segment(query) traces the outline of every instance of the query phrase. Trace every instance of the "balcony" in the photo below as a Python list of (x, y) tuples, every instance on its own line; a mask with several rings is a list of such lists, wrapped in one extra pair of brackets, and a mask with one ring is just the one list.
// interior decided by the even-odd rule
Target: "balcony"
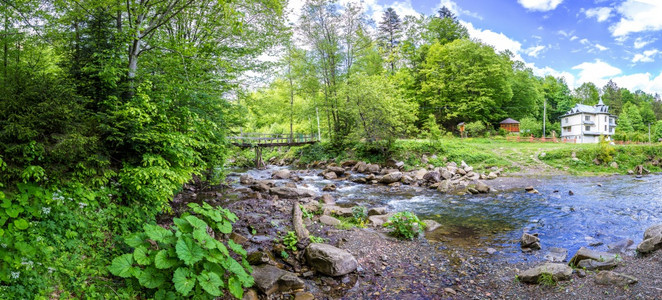
[(595, 125), (595, 122), (591, 121), (586, 121), (585, 119), (582, 123), (582, 124), (589, 125)]

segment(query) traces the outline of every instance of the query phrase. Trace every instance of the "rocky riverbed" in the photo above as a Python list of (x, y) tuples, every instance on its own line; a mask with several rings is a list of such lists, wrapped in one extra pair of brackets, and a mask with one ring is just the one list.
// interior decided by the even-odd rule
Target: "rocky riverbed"
[[(422, 193), (457, 206), (476, 201), (500, 201), (507, 206), (509, 196), (522, 194), (520, 201), (549, 201), (556, 198), (555, 194), (568, 195), (574, 188), (578, 196), (588, 192), (585, 186), (559, 188), (556, 184), (548, 185), (545, 178), (527, 177), (501, 177), (498, 170), (478, 173), (461, 164), (404, 173), (398, 165), (372, 167), (368, 164), (353, 163), (343, 165), (314, 165), (315, 169), (298, 170), (276, 169), (243, 173), (229, 177), (229, 184), (224, 190), (202, 191), (187, 189), (177, 197), (176, 202), (206, 201), (229, 208), (239, 216), (232, 238), (243, 245), (251, 255), (258, 277), (265, 278), (246, 296), (262, 299), (453, 299), (603, 299), (607, 298), (662, 299), (662, 251), (653, 251), (646, 255), (637, 255), (635, 249), (645, 238), (643, 232), (657, 217), (649, 215), (660, 211), (658, 205), (640, 214), (647, 221), (627, 232), (640, 232), (627, 241), (610, 242), (611, 236), (583, 234), (585, 247), (618, 253), (619, 263), (608, 268), (614, 272), (635, 277), (638, 283), (600, 284), (611, 277), (605, 271), (576, 269), (553, 285), (526, 284), (521, 281), (523, 272), (549, 261), (559, 261), (565, 267), (578, 250), (574, 245), (582, 244), (572, 239), (558, 240), (542, 229), (541, 221), (526, 217), (526, 222), (486, 231), (479, 227), (443, 224), (447, 218), (437, 218), (440, 227), (411, 241), (403, 241), (392, 237), (387, 229), (373, 224), (388, 220), (389, 214), (401, 209), (400, 202), (409, 203), (418, 196), (408, 196), (410, 200), (393, 202), (370, 200), (371, 195), (360, 193), (376, 189), (383, 195), (403, 193)], [(356, 267), (349, 263), (350, 273), (333, 276), (310, 263), (308, 252), (311, 242), (300, 238), (293, 251), (284, 249), (283, 237), (295, 228), (298, 203), (308, 212), (319, 211), (322, 215), (300, 216), (303, 227), (310, 235), (324, 239), (322, 243), (344, 251), (356, 261)], [(364, 228), (340, 229), (336, 217), (351, 214), (351, 206), (358, 204), (372, 208), (373, 220)], [(524, 232), (539, 233), (541, 248), (522, 251), (519, 238)], [(592, 177), (587, 185), (596, 186), (606, 179)], [(478, 182), (485, 183), (488, 194), (483, 194), (475, 187)], [(449, 182), (448, 189), (439, 189), (438, 182)], [(557, 250), (567, 253), (565, 258), (559, 258)], [(423, 217), (435, 218), (433, 214), (419, 213)], [(563, 241), (572, 241), (572, 246), (563, 245)]]

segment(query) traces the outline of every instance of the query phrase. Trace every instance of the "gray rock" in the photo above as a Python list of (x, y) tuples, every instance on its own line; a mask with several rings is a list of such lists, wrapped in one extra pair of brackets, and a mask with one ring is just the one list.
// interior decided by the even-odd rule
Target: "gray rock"
[(380, 166), (376, 164), (368, 164), (366, 170), (369, 174), (370, 173), (376, 174), (380, 172)]
[(614, 162), (613, 161), (610, 165), (611, 168), (618, 169), (619, 167), (618, 163)]
[(305, 255), (308, 265), (313, 269), (323, 274), (330, 276), (339, 276), (347, 274), (354, 271), (358, 267), (358, 263), (354, 256), (347, 251), (327, 244), (313, 243), (306, 248)]
[(490, 191), (490, 187), (488, 185), (481, 181), (477, 181), (476, 186), (476, 190), (481, 193), (487, 193)]
[(403, 175), (401, 179), (401, 182), (404, 184), (408, 185), (414, 182), (414, 179), (408, 175)]
[(354, 215), (351, 208), (346, 208), (334, 205), (324, 205), (323, 208), (323, 215), (334, 215), (346, 217), (350, 217)]
[(294, 202), (292, 210), (293, 215), (292, 217), (293, 227), (299, 241), (307, 241), (309, 238), (309, 233), (304, 224), (303, 223), (303, 214), (298, 202)]
[(286, 293), (304, 289), (304, 282), (293, 273), (283, 270), (271, 265), (266, 264), (259, 266), (254, 266), (252, 275), (256, 285), (260, 291), (267, 295), (270, 295), (276, 293)]
[(578, 266), (587, 270), (607, 270), (615, 268), (620, 263), (615, 259), (613, 259), (608, 261), (600, 262), (595, 260), (589, 259), (584, 259), (586, 260), (581, 260), (578, 265)]
[(472, 187), (468, 187), (470, 188), (467, 188), (467, 191), (472, 194), (479, 194), (480, 192), (476, 189)]
[(422, 221), (425, 225), (425, 230), (426, 232), (430, 232), (435, 230), (442, 226), (441, 225), (441, 224), (433, 220), (422, 220)]
[(328, 180), (333, 180), (338, 178), (337, 174), (334, 172), (325, 172), (327, 173), (323, 173), (324, 178)]
[(435, 171), (431, 171), (431, 172), (426, 173), (423, 178), (423, 180), (435, 183), (440, 181), (440, 176), (439, 172)]
[(640, 253), (649, 253), (657, 250), (662, 248), (662, 234), (658, 235), (656, 235), (646, 239), (641, 242), (637, 247), (637, 251)]
[(358, 162), (355, 160), (349, 160), (341, 163), (341, 167), (346, 168), (351, 168), (355, 166)]
[(452, 185), (450, 180), (445, 180), (441, 182), (440, 182), (438, 186), (437, 185), (437, 190), (443, 193), (448, 193), (451, 188)]
[(262, 251), (257, 251), (249, 254), (248, 253), (247, 260), (250, 265), (259, 265), (266, 264), (272, 261), (272, 258), (270, 254), (266, 252)]
[(578, 266), (581, 261), (586, 260), (593, 260), (599, 262), (604, 262), (609, 261), (616, 260), (617, 256), (616, 254), (609, 253), (592, 250), (584, 247), (581, 247), (572, 258), (569, 263), (571, 265)]
[(379, 181), (379, 182), (385, 184), (389, 184), (400, 181), (402, 177), (403, 176), (401, 172), (394, 172), (384, 175)]
[(473, 171), (474, 169), (473, 167), (469, 166), (465, 167), (464, 168), (465, 172), (466, 172), (468, 173)]
[(332, 226), (336, 226), (341, 224), (341, 221), (333, 217), (325, 215), (321, 215), (319, 219), (320, 222), (326, 225)]
[(255, 181), (255, 179), (251, 176), (247, 174), (242, 174), (240, 177), (240, 184), (247, 185), (253, 184)]
[(487, 179), (490, 180), (496, 179), (498, 176), (495, 172), (491, 172), (487, 175)]
[(324, 204), (330, 204), (335, 205), (335, 201), (333, 197), (329, 194), (323, 194), (321, 198)]
[(537, 250), (541, 249), (540, 240), (537, 236), (531, 234), (525, 233), (524, 232), (520, 240), (520, 244), (522, 249), (526, 251), (531, 250)]
[(629, 246), (633, 245), (634, 241), (630, 239), (624, 239), (607, 245), (608, 249), (612, 252), (620, 253), (624, 253), (627, 249)]
[(377, 215), (369, 216), (368, 219), (370, 223), (374, 226), (381, 226), (387, 222), (392, 215), (394, 215), (394, 213), (387, 213), (389, 214), (381, 215)]
[(290, 179), (292, 175), (288, 169), (279, 169), (281, 170), (277, 170), (272, 173), (271, 178), (276, 179)]
[(453, 175), (447, 168), (444, 168), (440, 169), (440, 174), (441, 178), (446, 179), (451, 179)]
[(614, 272), (610, 271), (601, 271), (596, 275), (595, 280), (595, 284), (606, 285), (610, 285), (625, 286), (630, 284), (634, 284), (638, 282), (638, 279), (632, 276), (624, 274)]
[(486, 252), (491, 255), (497, 252), (497, 250), (493, 248), (488, 248), (487, 247)]
[(265, 193), (270, 191), (270, 186), (266, 183), (261, 181), (253, 183), (250, 187), (251, 189), (258, 192), (262, 192)]
[(322, 191), (335, 191), (337, 188), (335, 184), (327, 184), (327, 185), (323, 187)]
[(359, 173), (363, 173), (366, 172), (367, 168), (367, 164), (366, 163), (361, 161), (362, 162), (358, 162), (353, 168), (354, 171)]
[(387, 208), (385, 207), (373, 207), (375, 208), (370, 208), (367, 213), (368, 213), (368, 216), (381, 215), (382, 215), (386, 214)]
[(550, 274), (555, 281), (561, 281), (570, 279), (572, 275), (573, 270), (568, 266), (564, 264), (554, 263), (545, 263), (545, 264), (529, 269), (519, 274), (518, 275), (519, 280), (526, 283), (538, 283), (539, 278), (543, 274)]
[(645, 230), (644, 235), (644, 239), (648, 239), (658, 235), (662, 234), (662, 223), (658, 224), (656, 224), (651, 226)]
[(545, 255), (545, 259), (551, 262), (564, 262), (568, 255), (568, 250), (563, 248), (553, 247), (551, 247)]
[(345, 172), (345, 171), (342, 167), (332, 166), (328, 166), (325, 171), (324, 173), (327, 173), (332, 172), (334, 173), (338, 176), (342, 176)]
[(414, 178), (417, 180), (423, 180), (425, 175), (426, 175), (428, 171), (425, 169), (421, 169), (417, 171), (416, 171), (414, 175)]
[(313, 192), (308, 190), (294, 187), (282, 186), (278, 187), (270, 188), (269, 192), (272, 194), (281, 197), (279, 198), (290, 199), (302, 197), (314, 197)]

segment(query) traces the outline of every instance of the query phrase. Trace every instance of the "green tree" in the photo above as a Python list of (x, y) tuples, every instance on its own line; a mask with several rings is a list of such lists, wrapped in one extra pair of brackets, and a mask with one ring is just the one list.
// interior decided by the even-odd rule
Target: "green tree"
[(645, 127), (643, 120), (641, 116), (638, 107), (634, 103), (628, 102), (623, 107), (623, 111), (619, 116), (619, 120), (617, 130), (624, 132), (634, 132), (643, 131)]
[(423, 137), (429, 140), (430, 144), (436, 144), (440, 140), (442, 136), (442, 132), (434, 114), (430, 114), (425, 122), (423, 126)]
[(384, 12), (378, 28), (379, 32), (379, 38), (385, 47), (386, 59), (389, 62), (391, 74), (395, 72), (396, 60), (396, 50), (400, 41), (401, 35), (401, 19), (393, 8), (389, 7)]
[(600, 94), (598, 88), (593, 83), (588, 82), (581, 85), (574, 90), (573, 95), (576, 99), (575, 102), (582, 104), (589, 105), (596, 105), (600, 98)]
[(619, 88), (617, 84), (611, 80), (602, 88), (602, 99), (606, 105), (610, 106), (610, 112), (615, 115), (620, 115), (623, 108), (624, 103), (622, 100), (622, 96)]

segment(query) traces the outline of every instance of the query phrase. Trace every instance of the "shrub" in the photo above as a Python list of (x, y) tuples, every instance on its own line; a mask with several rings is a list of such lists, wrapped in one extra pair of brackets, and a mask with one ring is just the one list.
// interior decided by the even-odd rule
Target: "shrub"
[(392, 234), (397, 237), (403, 239), (407, 239), (411, 240), (420, 233), (422, 233), (423, 228), (425, 228), (425, 224), (419, 220), (417, 216), (411, 212), (407, 211), (399, 212), (392, 216), (387, 223), (383, 225), (387, 227), (393, 229)]
[(612, 145), (606, 140), (604, 136), (600, 136), (600, 140), (598, 144), (596, 159), (600, 161), (601, 163), (606, 164), (610, 163), (613, 159), (613, 155), (616, 151)]
[(466, 123), (465, 128), (467, 132), (470, 136), (474, 137), (478, 136), (486, 130), (486, 126), (480, 121), (476, 121), (472, 122)]
[[(186, 296), (210, 298), (223, 295), (222, 289), (227, 288), (231, 294), (237, 298), (243, 298), (243, 289), (253, 285), (253, 279), (250, 275), (251, 270), (245, 258), (247, 253), (242, 247), (231, 240), (227, 240), (227, 246), (222, 242), (214, 238), (216, 235), (232, 233), (232, 224), (237, 218), (234, 214), (223, 208), (214, 208), (205, 203), (202, 207), (192, 202), (189, 206), (195, 214), (173, 219), (174, 223), (172, 229), (166, 229), (157, 225), (145, 224), (142, 232), (133, 234), (125, 239), (126, 244), (135, 249), (131, 253), (122, 255), (114, 259), (108, 269), (114, 275), (131, 280), (137, 280), (140, 286), (153, 291), (155, 299), (175, 298)], [(242, 260), (240, 264), (231, 254), (228, 247)]]
[(366, 207), (362, 206), (354, 206), (356, 207), (352, 207), (352, 212), (353, 222), (361, 227), (365, 224), (366, 221), (368, 216)]
[(282, 238), (283, 245), (284, 245), (286, 249), (288, 249), (292, 251), (296, 251), (297, 250), (296, 245), (298, 241), (298, 239), (295, 232), (293, 231), (288, 231), (287, 235), (286, 236)]

